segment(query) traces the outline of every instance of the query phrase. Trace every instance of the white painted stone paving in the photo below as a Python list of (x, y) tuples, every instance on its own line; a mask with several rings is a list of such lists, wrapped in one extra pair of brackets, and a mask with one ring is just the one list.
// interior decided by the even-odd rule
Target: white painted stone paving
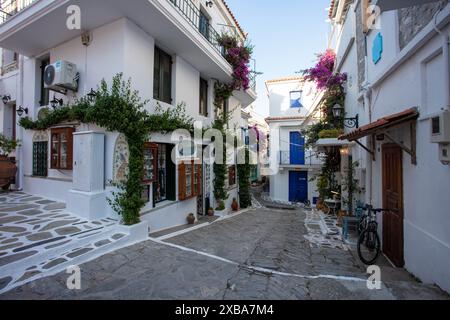
[(110, 218), (93, 221), (88, 221), (65, 211), (65, 204), (26, 194), (22, 192), (0, 193), (0, 293), (7, 291), (12, 288), (56, 272), (76, 261), (82, 261), (83, 257), (94, 252), (100, 248), (110, 246), (127, 235), (115, 230), (118, 221)]
[(310, 243), (311, 247), (324, 247), (340, 249), (346, 251), (350, 250), (349, 246), (345, 244), (342, 238), (342, 232), (341, 228), (337, 226), (337, 218), (329, 215), (326, 215), (315, 209), (309, 210), (311, 211), (306, 211), (306, 215), (305, 224), (308, 234), (304, 236)]

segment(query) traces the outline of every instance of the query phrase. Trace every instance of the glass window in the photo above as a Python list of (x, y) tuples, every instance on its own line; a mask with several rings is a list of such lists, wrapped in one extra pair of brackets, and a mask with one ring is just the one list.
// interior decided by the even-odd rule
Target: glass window
[(154, 63), (154, 86), (153, 91), (154, 99), (171, 104), (172, 102), (172, 95), (171, 91), (172, 85), (172, 60), (171, 56), (155, 46)]
[(61, 128), (57, 129), (53, 129), (51, 132), (51, 168), (53, 169), (72, 170), (73, 135), (72, 137), (74, 131), (73, 128)]
[(290, 107), (293, 108), (299, 108), (303, 107), (302, 102), (302, 91), (294, 91), (290, 92)]
[(208, 17), (201, 11), (200, 10), (199, 25), (199, 30), (202, 35), (206, 38), (209, 39), (210, 30), (210, 22)]
[(230, 166), (229, 169), (228, 174), (229, 172), (229, 180), (228, 182), (229, 186), (234, 186), (236, 183), (236, 166), (234, 165), (232, 166)]
[(156, 187), (155, 202), (161, 202), (167, 200), (167, 146), (164, 144), (158, 144), (158, 179), (156, 183)]

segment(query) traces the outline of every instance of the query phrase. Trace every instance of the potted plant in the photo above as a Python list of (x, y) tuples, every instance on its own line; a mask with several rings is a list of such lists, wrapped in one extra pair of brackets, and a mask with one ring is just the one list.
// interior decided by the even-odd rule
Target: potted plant
[(11, 152), (15, 150), (19, 145), (19, 141), (12, 139), (8, 138), (2, 134), (0, 134), (0, 187), (4, 190), (8, 190), (11, 183), (14, 179), (17, 171), (17, 168), (14, 162), (8, 158)]
[(211, 206), (208, 210), (208, 216), (214, 216), (214, 210)]
[(225, 205), (224, 201), (220, 201), (217, 208), (216, 207), (216, 211), (224, 211), (225, 209)]
[(237, 210), (238, 212), (239, 206), (239, 205), (236, 199), (237, 198), (233, 198), (232, 206), (232, 210), (236, 212)]
[(187, 217), (188, 224), (190, 224), (190, 225), (194, 224), (196, 219), (195, 220), (195, 215), (192, 213), (190, 213)]

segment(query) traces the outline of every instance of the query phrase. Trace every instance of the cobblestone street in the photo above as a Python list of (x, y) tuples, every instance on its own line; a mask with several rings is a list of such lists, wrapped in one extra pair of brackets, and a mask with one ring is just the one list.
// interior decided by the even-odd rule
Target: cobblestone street
[(436, 287), (421, 284), (405, 271), (392, 268), (385, 260), (379, 259), (382, 270), (382, 290), (368, 290), (366, 284), (367, 276), (364, 268), (357, 260), (354, 253), (345, 246), (335, 247), (326, 243), (322, 245), (310, 234), (312, 229), (305, 223), (308, 213), (302, 210), (282, 210), (261, 208), (251, 210), (239, 215), (169, 239), (164, 241), (150, 240), (109, 254), (81, 266), (81, 290), (68, 290), (66, 284), (68, 274), (63, 273), (33, 282), (1, 295), (0, 299), (263, 299), (449, 299), (447, 295)]

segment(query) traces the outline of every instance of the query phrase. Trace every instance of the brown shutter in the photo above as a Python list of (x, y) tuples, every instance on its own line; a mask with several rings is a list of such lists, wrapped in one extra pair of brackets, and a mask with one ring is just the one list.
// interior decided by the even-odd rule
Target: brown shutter
[(179, 175), (178, 179), (179, 183), (179, 200), (181, 201), (185, 200), (186, 188), (186, 178), (185, 165), (182, 161), (182, 163), (180, 163), (178, 167)]
[(66, 129), (67, 141), (67, 168), (65, 169), (69, 170), (73, 170), (73, 133), (75, 132), (74, 128), (68, 128)]
[(201, 195), (203, 194), (202, 189), (202, 165), (200, 164), (196, 165), (198, 166), (198, 175), (197, 179), (198, 183), (198, 194), (196, 195)]

